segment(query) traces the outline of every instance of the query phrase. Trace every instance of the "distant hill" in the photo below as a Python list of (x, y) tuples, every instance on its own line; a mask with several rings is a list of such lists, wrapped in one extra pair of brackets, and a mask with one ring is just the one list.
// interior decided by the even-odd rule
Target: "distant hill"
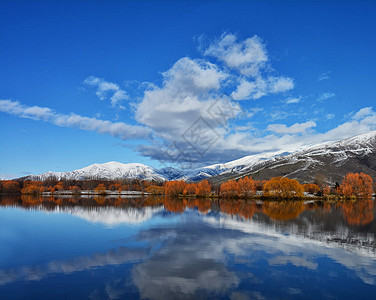
[(349, 172), (364, 172), (376, 179), (376, 131), (339, 141), (327, 143), (314, 146), (289, 154), (283, 152), (273, 153), (265, 153), (248, 156), (230, 162), (189, 170), (182, 170), (170, 167), (158, 169), (138, 163), (125, 164), (117, 162), (110, 162), (102, 164), (94, 164), (87, 167), (69, 172), (49, 172), (38, 175), (32, 175), (22, 178), (22, 180), (44, 180), (51, 177), (82, 180), (93, 178), (113, 180), (118, 179), (138, 179), (159, 181), (172, 180), (198, 181), (204, 179), (209, 179), (214, 182), (220, 183), (229, 179), (234, 179), (249, 175), (258, 180), (262, 180), (277, 176), (285, 176), (296, 179), (302, 182), (313, 182), (317, 176), (326, 177), (329, 183), (341, 182), (343, 177)]
[(236, 178), (246, 176), (251, 176), (255, 179), (260, 180), (265, 180), (277, 176), (285, 176), (290, 178), (297, 179), (301, 182), (312, 182), (317, 177), (325, 176), (329, 183), (341, 182), (344, 176), (349, 172), (363, 172), (370, 175), (375, 181), (376, 177), (376, 131), (360, 135), (337, 142), (318, 145), (287, 155), (276, 156), (266, 160), (255, 163), (247, 164), (246, 161), (224, 172), (213, 178), (214, 181), (221, 182), (232, 178)]

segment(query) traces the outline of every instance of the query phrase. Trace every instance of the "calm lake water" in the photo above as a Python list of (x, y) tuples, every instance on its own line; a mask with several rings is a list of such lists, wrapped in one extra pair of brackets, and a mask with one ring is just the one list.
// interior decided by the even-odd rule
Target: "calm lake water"
[(195, 298), (254, 299), (376, 299), (376, 226), (374, 200), (366, 200), (355, 202), (328, 203), (320, 202), (277, 202), (188, 200), (157, 198), (134, 199), (78, 198), (48, 198), (20, 196), (1, 196), (0, 201), (0, 299), (131, 299), (135, 298), (160, 299)]

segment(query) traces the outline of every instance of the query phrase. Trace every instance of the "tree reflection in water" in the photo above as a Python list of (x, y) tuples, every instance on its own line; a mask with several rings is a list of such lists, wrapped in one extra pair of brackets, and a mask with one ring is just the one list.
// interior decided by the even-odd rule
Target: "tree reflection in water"
[(361, 199), (363, 200), (354, 201), (350, 202), (350, 201), (341, 203), (342, 210), (346, 221), (349, 225), (363, 226), (368, 224), (372, 222), (374, 217), (373, 213), (374, 201), (371, 199)]
[(240, 219), (249, 220), (253, 218), (254, 214), (260, 214), (266, 216), (271, 220), (278, 221), (287, 221), (296, 219), (305, 211), (311, 211), (319, 213), (321, 215), (329, 214), (339, 210), (343, 219), (348, 225), (355, 226), (364, 226), (370, 224), (374, 218), (374, 199), (360, 199), (356, 201), (328, 202), (278, 201), (272, 201), (258, 202), (250, 200), (232, 199), (220, 199), (213, 200), (202, 198), (183, 198), (155, 196), (125, 198), (127, 197), (89, 196), (84, 197), (76, 196), (50, 196), (46, 197), (42, 196), (25, 195), (11, 196), (7, 196), (1, 196), (0, 201), (0, 206), (19, 206), (27, 208), (38, 207), (40, 206), (47, 210), (53, 210), (56, 206), (67, 207), (77, 206), (90, 208), (99, 207), (118, 207), (124, 209), (163, 206), (169, 212), (181, 214), (187, 209), (196, 209), (203, 214), (207, 214), (211, 211), (219, 211), (227, 215), (240, 217)]

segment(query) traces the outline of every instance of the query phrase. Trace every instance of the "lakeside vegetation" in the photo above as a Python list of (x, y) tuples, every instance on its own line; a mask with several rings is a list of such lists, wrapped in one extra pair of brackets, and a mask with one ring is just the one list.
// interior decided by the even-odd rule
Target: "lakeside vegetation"
[(111, 181), (94, 179), (84, 180), (59, 180), (52, 178), (42, 181), (24, 181), (6, 180), (0, 181), (0, 193), (18, 193), (30, 195), (41, 195), (68, 194), (72, 195), (89, 194), (103, 195), (112, 194), (128, 194), (133, 192), (141, 194), (164, 195), (175, 197), (184, 197), (213, 198), (217, 197), (224, 198), (242, 198), (260, 197), (264, 199), (299, 199), (305, 197), (348, 198), (363, 198), (372, 197), (374, 194), (373, 179), (368, 175), (363, 173), (348, 173), (343, 180), (341, 184), (336, 183), (334, 186), (330, 186), (322, 179), (318, 178), (315, 183), (300, 184), (297, 180), (284, 177), (273, 177), (268, 180), (260, 181), (254, 180), (250, 177), (246, 176), (237, 180), (229, 180), (220, 184), (216, 184), (206, 180), (195, 183), (188, 183), (184, 181), (151, 182), (142, 180), (123, 180)]

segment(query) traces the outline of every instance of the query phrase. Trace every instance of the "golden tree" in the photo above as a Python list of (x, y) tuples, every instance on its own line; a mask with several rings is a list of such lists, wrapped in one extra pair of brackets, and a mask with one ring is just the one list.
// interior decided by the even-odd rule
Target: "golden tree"
[(165, 194), (168, 196), (178, 196), (183, 194), (186, 189), (187, 184), (183, 181), (169, 181), (165, 183)]
[(5, 181), (0, 181), (0, 192), (5, 193), (16, 193), (20, 192), (20, 185), (17, 181), (7, 180), (3, 180)]
[(95, 189), (95, 193), (98, 194), (102, 195), (106, 194), (106, 188), (104, 184), (98, 184), (96, 188)]
[(303, 187), (305, 192), (312, 194), (316, 194), (320, 191), (320, 187), (316, 184), (310, 183), (306, 184), (304, 184)]
[(348, 173), (343, 180), (339, 188), (340, 194), (346, 197), (369, 197), (373, 195), (373, 182), (372, 178), (368, 175), (363, 173)]
[(211, 191), (211, 186), (208, 180), (204, 180), (195, 185), (195, 194), (199, 197), (206, 197), (210, 195)]
[(235, 197), (239, 196), (239, 183), (233, 180), (229, 180), (229, 181), (222, 183), (220, 187), (220, 195), (224, 197)]
[(196, 191), (196, 184), (194, 183), (191, 183), (187, 184), (185, 191), (186, 189), (186, 193), (184, 194), (191, 195), (195, 195)]
[(160, 186), (152, 185), (146, 188), (146, 192), (153, 195), (163, 195), (164, 193), (164, 188)]
[(303, 197), (304, 195), (304, 191), (303, 186), (299, 184), (298, 180), (291, 179), (284, 177), (272, 177), (266, 184), (265, 182), (263, 190), (265, 196), (274, 197), (290, 198), (295, 197)]
[(254, 194), (256, 190), (255, 183), (251, 177), (246, 176), (246, 177), (239, 179), (238, 184), (238, 186), (239, 196), (247, 198), (248, 197)]

